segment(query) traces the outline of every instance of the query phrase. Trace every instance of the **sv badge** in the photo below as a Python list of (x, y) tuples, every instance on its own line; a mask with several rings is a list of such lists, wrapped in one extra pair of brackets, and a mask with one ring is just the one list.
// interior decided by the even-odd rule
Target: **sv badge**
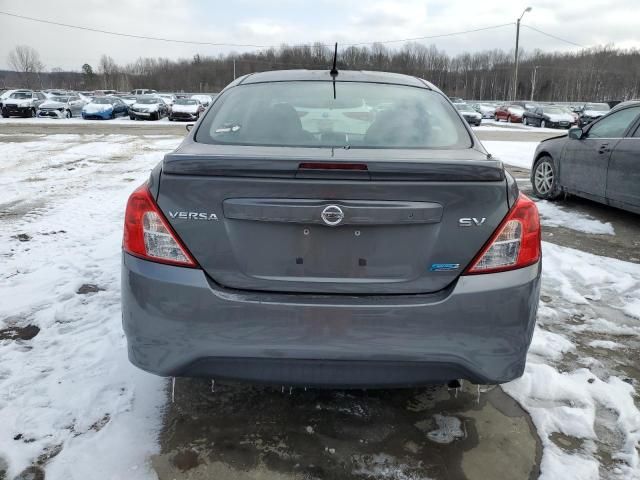
[(480, 218), (480, 219), (473, 217), (465, 218), (467, 217), (463, 218), (460, 218), (458, 223), (460, 227), (464, 227), (481, 226), (485, 223), (486, 219), (485, 217)]

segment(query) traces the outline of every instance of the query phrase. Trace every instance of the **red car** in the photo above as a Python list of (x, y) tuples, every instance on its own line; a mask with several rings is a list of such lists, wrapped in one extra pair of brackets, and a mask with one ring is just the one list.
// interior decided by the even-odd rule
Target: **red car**
[(522, 117), (524, 112), (524, 108), (518, 105), (509, 104), (507, 105), (502, 105), (496, 108), (494, 117), (496, 121), (504, 120), (510, 123), (522, 123)]

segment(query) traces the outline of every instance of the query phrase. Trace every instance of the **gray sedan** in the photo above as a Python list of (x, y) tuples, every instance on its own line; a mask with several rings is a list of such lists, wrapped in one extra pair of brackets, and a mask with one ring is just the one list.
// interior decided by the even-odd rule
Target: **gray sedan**
[(535, 153), (531, 177), (534, 194), (540, 198), (551, 200), (558, 198), (565, 192), (640, 214), (640, 101), (615, 110), (584, 128), (571, 128), (566, 136), (551, 138), (540, 143)]
[(399, 387), (464, 379), (487, 384), (504, 383), (522, 375), (535, 323), (541, 272), (540, 226), (536, 204), (521, 193), (501, 162), (491, 157), (450, 102), (435, 86), (416, 77), (378, 72), (292, 70), (258, 73), (239, 78), (229, 85), (206, 111), (177, 150), (165, 156), (146, 182), (130, 195), (125, 214), (122, 273), (122, 317), (131, 362), (142, 369), (162, 376), (198, 376), (285, 385), (359, 388), (381, 386)]

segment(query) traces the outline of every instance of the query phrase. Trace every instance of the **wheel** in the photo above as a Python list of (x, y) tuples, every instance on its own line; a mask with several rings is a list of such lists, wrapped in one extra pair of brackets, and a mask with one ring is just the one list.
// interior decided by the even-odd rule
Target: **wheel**
[(499, 122), (500, 120), (497, 114), (496, 116), (495, 114), (494, 118), (495, 122)]
[(169, 121), (173, 121), (173, 119), (170, 115), (168, 119)]
[(130, 120), (135, 120), (135, 117), (133, 115), (129, 115)]
[(535, 162), (533, 170), (532, 169), (531, 179), (534, 195), (539, 198), (548, 200), (552, 200), (557, 198), (561, 195), (557, 183), (557, 178), (554, 164), (552, 158), (546, 155), (541, 157)]
[(542, 121), (541, 119), (540, 126), (542, 128), (546, 128), (546, 123), (544, 119)]
[(65, 115), (67, 119), (72, 118), (72, 112), (69, 110), (67, 110), (66, 113), (66, 115)]
[(523, 117), (523, 120), (522, 121), (525, 126), (528, 126), (528, 121), (527, 117)]
[(5, 118), (9, 118), (9, 115), (7, 110), (3, 108), (2, 111), (2, 117)]

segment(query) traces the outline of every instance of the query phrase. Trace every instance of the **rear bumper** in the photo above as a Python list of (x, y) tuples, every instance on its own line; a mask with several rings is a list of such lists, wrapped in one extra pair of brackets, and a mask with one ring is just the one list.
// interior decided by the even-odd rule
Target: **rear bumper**
[(123, 326), (126, 334), (130, 361), (142, 369), (163, 376), (200, 376), (287, 385), (358, 388), (381, 386), (408, 386), (444, 382), (458, 378), (488, 384), (507, 382), (522, 375), (535, 321), (540, 285), (540, 264), (515, 271), (478, 276), (463, 277), (447, 290), (427, 295), (371, 296), (284, 294), (230, 290), (217, 286), (200, 270), (161, 265), (124, 254), (122, 273)]

